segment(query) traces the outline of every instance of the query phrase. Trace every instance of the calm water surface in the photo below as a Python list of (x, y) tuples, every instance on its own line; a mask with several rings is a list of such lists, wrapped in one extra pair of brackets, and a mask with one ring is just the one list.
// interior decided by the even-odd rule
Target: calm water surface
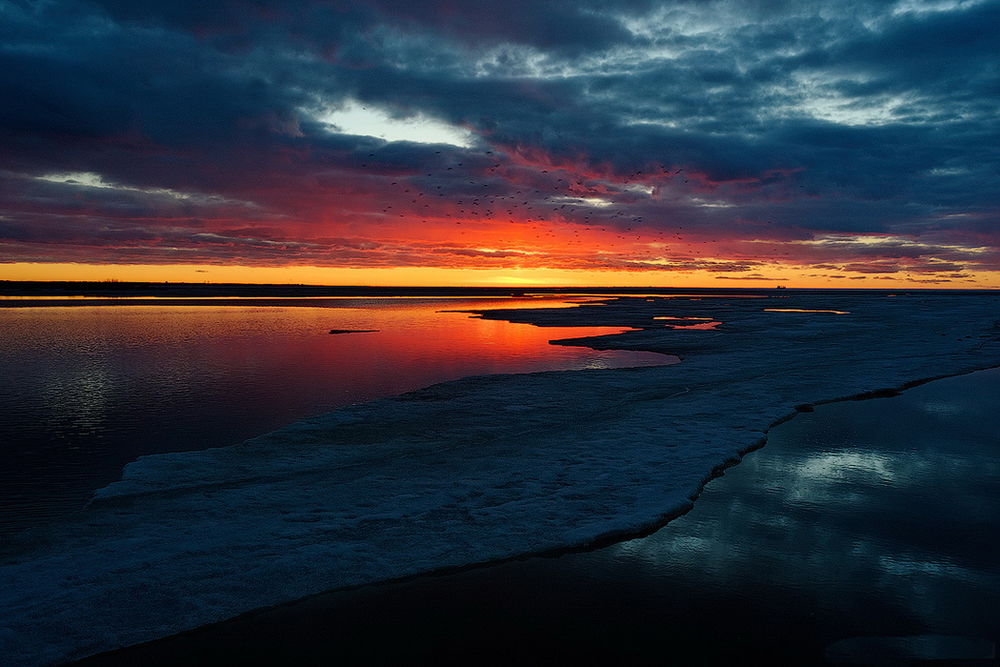
[(997, 665), (985, 658), (1000, 639), (1000, 369), (928, 383), (891, 398), (823, 405), (771, 430), (768, 444), (707, 486), (692, 511), (650, 536), (587, 553), (524, 560), (464, 572), (323, 595), (188, 634), (86, 661), (94, 665), (171, 664), (194, 660), (259, 660), (258, 664), (335, 664), (642, 664), (713, 665), (934, 664)]
[[(545, 328), (474, 318), (465, 313), (439, 311), (499, 307), (552, 307), (566, 299), (379, 299), (285, 300), (286, 305), (257, 306), (245, 299), (238, 305), (167, 306), (123, 305), (0, 309), (0, 471), (0, 534), (79, 509), (92, 491), (118, 478), (123, 465), (141, 455), (231, 445), (302, 418), (354, 403), (391, 395), (470, 375), (669, 364), (676, 359), (655, 353), (606, 351), (547, 344), (550, 340), (623, 331), (606, 327)], [(378, 329), (375, 333), (329, 334), (330, 329)]]

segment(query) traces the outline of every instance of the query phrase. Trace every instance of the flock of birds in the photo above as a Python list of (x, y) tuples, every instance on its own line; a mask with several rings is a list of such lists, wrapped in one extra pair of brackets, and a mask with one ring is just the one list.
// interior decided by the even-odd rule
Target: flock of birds
[[(586, 178), (562, 168), (534, 169), (503, 163), (492, 150), (488, 150), (468, 165), (468, 158), (448, 163), (415, 178), (403, 179), (398, 177), (389, 183), (390, 195), (379, 211), (385, 217), (415, 218), (426, 224), (435, 221), (449, 220), (456, 226), (465, 226), (466, 230), (456, 230), (460, 237), (473, 225), (482, 233), (481, 222), (488, 221), (492, 230), (497, 230), (496, 223), (512, 223), (510, 238), (496, 240), (516, 243), (525, 241), (523, 225), (533, 226), (533, 238), (539, 241), (564, 239), (569, 244), (580, 244), (588, 233), (598, 234), (605, 243), (609, 237), (614, 241), (671, 243), (684, 240), (681, 226), (669, 230), (646, 224), (644, 216), (630, 213), (628, 208), (639, 200), (634, 183), (648, 188), (647, 197), (653, 192), (652, 179), (639, 169), (617, 180)], [(680, 167), (673, 171), (657, 164), (657, 178), (682, 178), (685, 184), (690, 180), (680, 176), (684, 170)], [(445, 199), (444, 203), (435, 203), (435, 199)], [(369, 153), (368, 158), (376, 158), (376, 153)]]

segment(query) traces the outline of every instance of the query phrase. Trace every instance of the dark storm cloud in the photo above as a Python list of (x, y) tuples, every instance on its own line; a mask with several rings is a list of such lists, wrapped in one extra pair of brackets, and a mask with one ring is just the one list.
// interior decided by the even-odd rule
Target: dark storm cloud
[[(224, 3), (54, 0), (46, 3), (0, 2), (0, 210), (1, 260), (21, 256), (18, 244), (43, 244), (52, 261), (75, 247), (135, 228), (136, 245), (149, 230), (179, 226), (225, 236), (225, 229), (244, 229), (227, 247), (270, 261), (324, 235), (324, 224), (349, 223), (365, 238), (364, 225), (392, 217), (518, 214), (553, 224), (580, 223), (722, 245), (761, 240), (779, 261), (815, 261), (864, 274), (895, 261), (940, 263), (942, 272), (996, 267), (1000, 163), (998, 2), (735, 2), (543, 2), (470, 3), (445, 0), (344, 2), (236, 1)], [(352, 100), (400, 118), (432, 118), (472, 132), (472, 147), (389, 141), (332, 131), (323, 114)], [(792, 244), (832, 234), (881, 235), (897, 243), (851, 244), (830, 261), (833, 245)], [(219, 240), (193, 233), (170, 238), (193, 255), (222, 257)], [(53, 175), (97, 174), (101, 188), (45, 179)], [(285, 248), (251, 242), (264, 227), (279, 231)], [(508, 261), (518, 253), (466, 251), (465, 257)], [(73, 217), (90, 222), (66, 236), (54, 222)], [(380, 241), (378, 226), (370, 226), (367, 243)]]
[[(457, 2), (453, 0), (371, 0), (364, 2), (349, 0), (303, 3), (292, 0), (263, 2), (218, 3), (184, 0), (166, 3), (123, 0), (105, 0), (97, 3), (111, 16), (118, 20), (150, 25), (163, 25), (213, 38), (228, 44), (251, 44), (273, 36), (300, 40), (313, 47), (341, 49), (351, 31), (373, 31), (384, 25), (405, 31), (430, 31), (471, 46), (514, 42), (572, 53), (603, 48), (630, 39), (631, 35), (612, 14), (607, 3), (582, 0), (554, 0), (539, 3), (533, 0), (512, 0), (502, 3)], [(629, 9), (636, 11), (651, 6), (650, 2), (632, 2)]]

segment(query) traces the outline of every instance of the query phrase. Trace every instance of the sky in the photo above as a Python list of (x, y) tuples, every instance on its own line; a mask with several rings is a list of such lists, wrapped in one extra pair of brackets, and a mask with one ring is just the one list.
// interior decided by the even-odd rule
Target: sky
[(1000, 2), (985, 0), (739, 0), (613, 1), (305, 0), (0, 0), (0, 279), (163, 280), (337, 284), (880, 287), (1000, 287)]

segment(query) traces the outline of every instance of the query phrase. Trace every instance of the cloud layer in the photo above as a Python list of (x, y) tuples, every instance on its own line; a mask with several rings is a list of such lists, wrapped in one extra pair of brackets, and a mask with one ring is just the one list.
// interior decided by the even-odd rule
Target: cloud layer
[(993, 285), (1000, 269), (1000, 129), (996, 109), (1000, 107), (1000, 2), (950, 0), (830, 3), (798, 1), (468, 3), (440, 0), (168, 2), (47, 0), (0, 3), (0, 261), (366, 267), (415, 266), (700, 271), (731, 278), (764, 275), (773, 267), (800, 267), (811, 275)]

